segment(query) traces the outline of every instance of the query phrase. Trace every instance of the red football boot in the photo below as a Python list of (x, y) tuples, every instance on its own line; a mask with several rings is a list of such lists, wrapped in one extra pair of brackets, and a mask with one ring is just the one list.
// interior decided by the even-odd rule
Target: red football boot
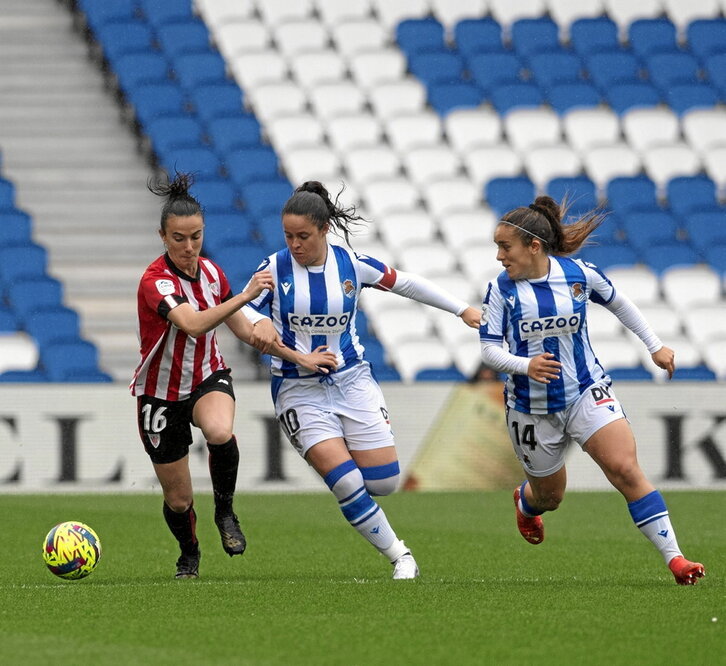
[(676, 580), (679, 585), (695, 585), (698, 578), (702, 578), (705, 574), (705, 568), (701, 563), (691, 562), (681, 556), (677, 556), (672, 559), (668, 565)]
[(514, 491), (514, 500), (516, 512), (517, 527), (525, 540), (532, 544), (540, 544), (544, 539), (544, 528), (541, 516), (529, 517), (525, 516), (521, 511), (519, 507), (520, 491), (519, 485)]

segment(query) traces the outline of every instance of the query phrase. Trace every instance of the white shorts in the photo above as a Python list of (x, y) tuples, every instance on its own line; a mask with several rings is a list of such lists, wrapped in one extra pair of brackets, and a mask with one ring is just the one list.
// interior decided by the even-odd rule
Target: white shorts
[(564, 410), (551, 414), (527, 414), (507, 408), (507, 425), (515, 453), (526, 472), (535, 477), (544, 477), (556, 473), (564, 464), (567, 445), (572, 441), (577, 442), (581, 448), (595, 432), (610, 423), (625, 417), (621, 404), (615, 396), (612, 387), (605, 384), (593, 384), (581, 395), (577, 401)]
[(349, 450), (376, 449), (394, 445), (386, 404), (380, 387), (371, 374), (369, 363), (363, 362), (347, 370), (324, 377), (298, 378), (283, 379), (275, 401), (276, 416), (288, 438), (301, 456), (305, 457), (309, 448), (322, 441), (333, 438), (343, 438)]

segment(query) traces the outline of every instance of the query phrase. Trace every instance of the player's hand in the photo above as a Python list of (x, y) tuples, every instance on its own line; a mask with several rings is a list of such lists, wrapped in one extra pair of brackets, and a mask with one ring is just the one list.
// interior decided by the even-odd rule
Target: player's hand
[(544, 353), (530, 359), (527, 374), (530, 378), (538, 382), (548, 384), (552, 380), (558, 379), (560, 376), (561, 363), (555, 359), (554, 355), (550, 353)]
[(332, 352), (328, 351), (328, 346), (324, 345), (319, 347), (307, 354), (302, 354), (300, 360), (298, 361), (299, 365), (312, 372), (325, 374), (329, 374), (330, 370), (337, 367), (336, 355)]
[(275, 287), (273, 278), (271, 272), (266, 270), (255, 272), (243, 292), (249, 300), (247, 302), (254, 300), (263, 290), (271, 290)]
[(266, 318), (255, 323), (252, 329), (252, 334), (250, 344), (264, 354), (271, 354), (276, 349), (284, 346), (271, 320)]
[(668, 373), (668, 379), (671, 379), (675, 370), (675, 359), (674, 361), (675, 354), (673, 350), (664, 346), (662, 347), (651, 355), (652, 360), (658, 367), (667, 371)]
[(460, 316), (466, 325), (472, 328), (478, 329), (480, 325), (481, 315), (481, 310), (470, 306), (463, 311)]

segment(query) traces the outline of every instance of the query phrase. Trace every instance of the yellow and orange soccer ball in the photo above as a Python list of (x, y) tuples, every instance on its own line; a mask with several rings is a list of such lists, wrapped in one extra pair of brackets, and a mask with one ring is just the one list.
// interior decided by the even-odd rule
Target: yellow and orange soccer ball
[(93, 572), (101, 557), (101, 543), (96, 533), (88, 526), (75, 520), (55, 525), (46, 536), (43, 546), (43, 558), (46, 565), (51, 572), (61, 578), (73, 580), (84, 578)]

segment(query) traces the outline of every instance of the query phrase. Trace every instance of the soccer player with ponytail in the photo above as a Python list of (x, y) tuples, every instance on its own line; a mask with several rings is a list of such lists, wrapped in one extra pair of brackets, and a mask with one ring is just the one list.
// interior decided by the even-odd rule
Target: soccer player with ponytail
[(518, 530), (529, 543), (538, 544), (544, 540), (543, 513), (558, 509), (566, 488), (565, 448), (572, 439), (600, 466), (609, 481), (624, 497), (634, 523), (659, 551), (679, 585), (692, 585), (706, 573), (702, 564), (684, 559), (663, 498), (646, 477), (638, 464), (635, 438), (606, 373), (589, 342), (587, 323), (588, 300), (608, 309), (647, 346), (654, 364), (672, 376), (675, 369), (674, 352), (663, 345), (631, 300), (617, 290), (596, 266), (571, 257), (604, 219), (596, 210), (571, 223), (563, 226), (566, 208), (547, 196), (540, 196), (530, 206), (513, 209), (502, 217), (493, 234), (499, 260), (505, 269), (488, 287), (483, 300), (480, 330), (483, 363), (509, 376), (506, 386), (506, 420), (515, 453), (525, 471), (526, 481), (513, 492)]

